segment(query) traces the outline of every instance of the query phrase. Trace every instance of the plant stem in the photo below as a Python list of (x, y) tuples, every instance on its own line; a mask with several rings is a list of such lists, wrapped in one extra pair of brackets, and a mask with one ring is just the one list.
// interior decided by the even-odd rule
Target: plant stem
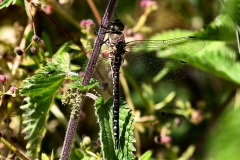
[(100, 26), (101, 23), (101, 18), (99, 13), (93, 1), (94, 0), (87, 0), (88, 3), (97, 21)]
[[(113, 12), (117, 4), (118, 0), (110, 0), (104, 15), (101, 25), (99, 29), (97, 38), (95, 43), (94, 44), (93, 52), (87, 67), (87, 70), (84, 77), (82, 84), (84, 85), (88, 85), (89, 82), (92, 75), (93, 70), (97, 61), (98, 57), (104, 38), (106, 31), (106, 26), (108, 26), (108, 24), (113, 14)], [(67, 130), (65, 138), (61, 155), (61, 160), (67, 160), (69, 159), (71, 147), (74, 135), (78, 122), (78, 115), (76, 118), (77, 113), (80, 113), (82, 100), (78, 103), (78, 106), (72, 111), (71, 116), (69, 121)]]
[(99, 28), (97, 37), (93, 47), (93, 51), (90, 59), (87, 66), (86, 72), (84, 78), (82, 82), (83, 85), (87, 85), (89, 82), (96, 64), (99, 54), (101, 47), (104, 41), (104, 39), (108, 24), (112, 16), (118, 1), (119, 0), (110, 0), (104, 15), (101, 23), (100, 28)]
[(11, 144), (5, 139), (4, 138), (0, 136), (0, 141), (4, 144), (15, 153), (22, 159), (25, 160), (30, 160), (26, 157), (18, 150)]
[(81, 94), (80, 99), (80, 100), (77, 106), (75, 107), (77, 108), (73, 107), (71, 114), (70, 119), (68, 123), (67, 132), (66, 130), (66, 135), (65, 137), (63, 146), (60, 160), (68, 160), (70, 155), (71, 147), (75, 132), (77, 127), (79, 116), (79, 115), (81, 108), (83, 100), (82, 101), (83, 97)]

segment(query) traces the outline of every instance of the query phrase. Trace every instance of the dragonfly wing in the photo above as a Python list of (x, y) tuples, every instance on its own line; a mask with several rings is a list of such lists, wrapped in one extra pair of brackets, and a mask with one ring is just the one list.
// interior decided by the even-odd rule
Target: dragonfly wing
[(195, 37), (183, 37), (179, 38), (166, 40), (143, 40), (128, 42), (127, 45), (127, 51), (135, 53), (146, 52), (158, 52), (158, 57), (165, 58), (169, 58), (180, 59), (198, 52), (199, 51), (205, 47), (205, 41)]
[(94, 71), (93, 76), (95, 79), (99, 80), (100, 83), (101, 93), (106, 93), (106, 96), (103, 97), (109, 98), (110, 95), (112, 95), (112, 84), (111, 71), (109, 59), (108, 52), (108, 47), (104, 44), (103, 43), (101, 51), (98, 58)]
[(144, 54), (140, 54), (126, 53), (125, 58), (125, 60), (123, 66), (124, 74), (128, 79), (131, 83), (138, 83), (140, 84), (145, 83), (150, 84), (152, 83), (156, 83), (160, 81), (171, 81), (180, 80), (184, 78), (189, 76), (193, 70), (193, 68), (189, 65), (188, 64), (178, 60), (175, 60), (167, 58), (162, 58), (156, 57), (156, 54), (152, 53)]

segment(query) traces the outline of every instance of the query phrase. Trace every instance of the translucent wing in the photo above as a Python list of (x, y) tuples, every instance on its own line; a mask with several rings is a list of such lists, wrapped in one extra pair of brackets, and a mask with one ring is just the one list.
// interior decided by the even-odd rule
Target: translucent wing
[(126, 48), (128, 52), (136, 53), (145, 52), (159, 52), (158, 57), (165, 58), (169, 58), (173, 57), (177, 58), (181, 58), (185, 56), (188, 56), (195, 53), (199, 51), (205, 47), (205, 41), (195, 37), (181, 37), (183, 38), (179, 38), (167, 40), (148, 40), (136, 41), (128, 42)]
[(181, 60), (184, 60), (184, 57), (189, 56), (199, 51), (204, 48), (205, 44), (203, 40), (193, 37), (184, 37), (180, 38), (167, 40), (150, 40), (136, 41), (128, 42), (126, 48), (128, 52), (126, 53), (124, 58), (125, 60), (125, 65), (123, 66), (124, 70), (128, 77), (135, 82), (144, 83), (150, 83), (160, 81), (158, 80), (165, 81), (169, 81), (179, 80), (184, 78), (188, 76), (192, 72), (193, 68)]
[[(171, 81), (180, 80), (188, 76), (193, 70), (191, 66), (183, 62), (185, 56), (190, 56), (204, 48), (205, 42), (199, 38), (193, 37), (184, 37), (180, 38), (166, 40), (150, 40), (132, 41), (126, 43), (126, 49), (127, 51), (124, 56), (124, 62), (122, 67), (126, 76), (129, 80), (133, 82), (144, 83), (151, 83), (159, 81)], [(104, 55), (108, 52), (108, 48), (105, 44), (102, 47), (102, 54), (99, 58), (96, 67), (94, 77), (98, 79), (105, 85), (107, 83), (109, 87), (112, 85), (110, 73), (110, 68), (108, 56)], [(111, 92), (110, 88), (107, 89)]]

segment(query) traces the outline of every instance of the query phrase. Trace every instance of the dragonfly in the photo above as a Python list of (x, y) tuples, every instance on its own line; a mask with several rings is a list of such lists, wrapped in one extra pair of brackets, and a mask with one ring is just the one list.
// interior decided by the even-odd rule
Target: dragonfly
[[(94, 78), (99, 79), (102, 83), (103, 90), (107, 90), (109, 94), (113, 96), (113, 131), (115, 142), (115, 149), (118, 149), (119, 143), (119, 120), (120, 98), (120, 84), (119, 80), (120, 76), (120, 68), (124, 69), (124, 74), (130, 83), (151, 83), (161, 81), (178, 80), (186, 77), (186, 70), (189, 71), (189, 65), (185, 62), (185, 58), (203, 49), (205, 46), (205, 41), (195, 37), (184, 37), (166, 40), (138, 40), (127, 42), (125, 42), (125, 37), (123, 33), (124, 25), (119, 18), (109, 22), (106, 33), (108, 33), (107, 39), (100, 44), (102, 49), (101, 50), (102, 54), (98, 58), (93, 76)], [(91, 52), (91, 45), (85, 46), (87, 51)], [(110, 83), (112, 83), (112, 92), (110, 89)], [(106, 92), (100, 92), (104, 94)]]
[[(124, 25), (119, 18), (109, 22), (108, 31), (107, 29), (108, 36), (104, 43), (108, 49), (108, 54), (103, 56), (110, 59), (110, 65), (112, 84), (113, 108), (113, 131), (115, 142), (115, 149), (118, 149), (119, 143), (119, 119), (120, 97), (120, 90), (119, 88), (120, 84), (119, 79), (121, 66), (125, 69), (126, 73), (130, 73), (133, 78), (137, 79), (138, 82), (149, 82), (156, 78), (156, 81), (161, 78), (156, 74), (162, 69), (163, 76), (160, 76), (164, 81), (164, 77), (168, 80), (173, 80), (181, 78), (185, 76), (182, 71), (178, 68), (179, 66), (188, 66), (186, 62), (180, 59), (184, 59), (184, 58), (201, 50), (205, 47), (205, 41), (195, 37), (185, 37), (173, 39), (165, 40), (140, 40), (125, 42), (125, 37), (123, 33)], [(101, 66), (101, 61), (106, 61), (106, 58), (103, 60), (99, 58), (95, 69), (106, 70), (105, 67), (107, 66)], [(178, 67), (176, 71), (166, 75), (167, 70), (162, 67), (169, 66), (164, 68)], [(160, 53), (156, 55), (156, 51)]]

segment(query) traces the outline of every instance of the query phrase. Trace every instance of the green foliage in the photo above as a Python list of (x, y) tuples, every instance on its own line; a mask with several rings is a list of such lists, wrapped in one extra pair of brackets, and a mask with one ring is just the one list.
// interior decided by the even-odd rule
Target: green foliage
[(94, 79), (90, 79), (90, 80), (89, 84), (85, 86), (83, 85), (82, 84), (83, 77), (80, 76), (76, 74), (71, 74), (73, 75), (68, 75), (67, 79), (72, 81), (72, 82), (68, 84), (69, 89), (77, 89), (81, 91), (82, 92), (86, 92), (97, 87), (99, 87), (99, 83), (98, 81)]
[(235, 25), (236, 23), (239, 27), (240, 22), (239, 18), (240, 10), (240, 1), (238, 0), (220, 0), (223, 6), (223, 11), (222, 11), (224, 15), (229, 17), (232, 18), (232, 19), (234, 22)]
[(49, 159), (48, 156), (44, 153), (42, 153), (41, 158), (41, 160), (53, 160), (54, 159), (54, 155), (52, 151), (51, 157)]
[[(203, 70), (213, 75), (215, 75), (222, 78), (237, 84), (239, 85), (240, 83), (240, 75), (238, 71), (240, 66), (239, 62), (237, 62), (236, 55), (234, 50), (228, 46), (226, 42), (217, 41), (207, 41), (206, 39), (206, 45), (203, 49), (191, 56), (186, 56), (181, 59), (182, 60), (183, 60), (192, 66), (193, 66), (198, 69)], [(192, 32), (185, 32), (177, 30), (172, 31), (166, 32), (162, 34), (158, 34), (151, 38), (156, 39), (163, 38), (167, 36), (176, 35), (182, 36), (191, 35), (199, 35), (200, 38), (203, 33), (201, 32), (194, 33)], [(162, 52), (160, 50), (159, 55), (161, 56)], [(187, 49), (186, 52), (190, 52)]]
[(42, 68), (33, 76), (26, 79), (23, 84), (20, 88), (20, 94), (23, 96), (27, 96), (26, 100), (26, 104), (21, 106), (21, 109), (25, 111), (24, 116), (28, 119), (25, 119), (23, 123), (28, 126), (24, 130), (27, 134), (26, 138), (28, 141), (27, 150), (28, 150), (27, 154), (31, 157), (37, 157), (39, 150), (40, 152), (41, 141), (45, 134), (46, 130), (46, 123), (49, 116), (49, 112), (53, 102), (54, 98), (62, 84), (66, 76), (69, 71), (69, 67), (70, 63), (68, 54), (66, 53), (66, 49), (67, 44), (63, 45), (59, 50), (54, 56), (51, 62), (49, 62), (46, 66)]
[(240, 63), (236, 60), (234, 51), (221, 42), (209, 42), (208, 44), (207, 42), (207, 47), (200, 53), (192, 57), (190, 64), (197, 68), (198, 68), (207, 72), (213, 75), (215, 75), (222, 78), (232, 82), (238, 85), (240, 84), (240, 75), (238, 71), (239, 71), (240, 67)]
[(146, 151), (143, 155), (142, 153), (141, 157), (139, 157), (139, 160), (149, 160), (152, 155), (152, 151), (150, 150)]
[[(83, 159), (84, 158), (84, 154), (77, 149), (76, 148), (75, 152), (78, 158), (79, 159)], [(70, 158), (73, 160), (74, 160), (74, 158)], [(76, 157), (75, 159), (77, 159)]]
[(135, 140), (133, 136), (133, 117), (131, 113), (131, 111), (123, 101), (121, 101), (120, 106), (120, 116), (119, 120), (120, 134), (120, 140), (119, 149), (117, 150), (114, 149), (114, 142), (112, 124), (112, 103), (113, 99), (111, 97), (104, 105), (104, 103), (103, 99), (99, 98), (96, 102), (95, 104), (96, 108), (96, 114), (98, 118), (98, 121), (100, 125), (100, 137), (102, 148), (103, 155), (104, 159), (134, 159), (133, 151), (135, 151), (135, 147), (134, 149), (133, 144)]
[(8, 7), (12, 4), (16, 3), (17, 0), (3, 0), (0, 4), (0, 9), (2, 9), (6, 7)]
[[(236, 138), (240, 133), (239, 125), (240, 121), (238, 121), (240, 110), (239, 106), (234, 106), (234, 104), (231, 104), (231, 106), (225, 110), (223, 114), (220, 118), (219, 120), (214, 127), (214, 129), (209, 135), (207, 138), (206, 143), (203, 147), (206, 152), (204, 154), (205, 158), (201, 158), (204, 159), (210, 156), (214, 159), (221, 160), (232, 159), (230, 160), (238, 159), (240, 155), (238, 148), (238, 145), (240, 142), (239, 138)], [(237, 96), (239, 99), (239, 92), (238, 90)], [(225, 150), (222, 152), (223, 148)]]

